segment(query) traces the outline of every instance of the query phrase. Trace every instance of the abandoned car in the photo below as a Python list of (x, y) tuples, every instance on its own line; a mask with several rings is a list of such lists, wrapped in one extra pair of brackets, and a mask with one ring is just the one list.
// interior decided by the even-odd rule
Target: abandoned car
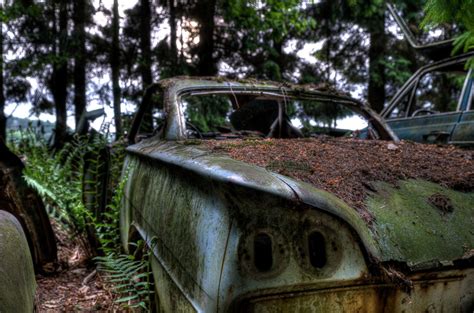
[[(131, 127), (124, 170), (126, 181), (120, 221), (122, 244), (127, 251), (130, 243), (142, 237), (151, 249), (158, 312), (471, 312), (474, 307), (474, 233), (472, 229), (474, 213), (474, 160), (472, 151), (412, 143), (400, 142), (384, 121), (367, 106), (347, 96), (328, 89), (255, 81), (231, 81), (207, 78), (177, 78), (162, 81), (148, 88)], [(151, 133), (142, 133), (140, 127), (152, 102), (162, 109)]]

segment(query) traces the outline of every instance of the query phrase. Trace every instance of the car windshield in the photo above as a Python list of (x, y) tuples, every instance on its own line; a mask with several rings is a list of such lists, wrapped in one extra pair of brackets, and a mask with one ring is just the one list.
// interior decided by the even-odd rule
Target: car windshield
[(302, 99), (280, 96), (259, 96), (248, 94), (206, 94), (204, 95), (186, 95), (181, 98), (181, 104), (185, 109), (185, 115), (188, 127), (194, 131), (188, 133), (188, 137), (201, 137), (205, 138), (223, 136), (253, 136), (281, 138), (287, 138), (308, 137), (321, 135), (340, 136), (350, 136), (367, 128), (368, 123), (364, 117), (351, 109), (346, 105), (335, 103), (325, 99)]

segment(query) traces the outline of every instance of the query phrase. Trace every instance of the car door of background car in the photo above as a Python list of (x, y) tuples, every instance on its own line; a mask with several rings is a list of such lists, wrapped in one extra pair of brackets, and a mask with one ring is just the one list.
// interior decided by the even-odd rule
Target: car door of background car
[[(462, 93), (467, 91), (462, 87), (467, 85), (469, 79), (464, 69), (464, 62), (454, 63), (450, 63), (445, 66), (437, 67), (431, 70), (422, 71), (414, 78), (409, 86), (405, 87), (405, 91), (390, 106), (390, 110), (383, 115), (388, 119), (388, 123), (401, 139), (430, 143), (447, 143), (451, 141), (451, 137), (456, 126), (462, 118), (461, 104), (463, 103), (463, 97)], [(469, 115), (465, 117), (469, 120)]]
[(462, 111), (462, 114), (458, 123), (455, 128), (451, 139), (451, 143), (455, 144), (466, 145), (474, 146), (474, 71), (471, 69), (467, 77), (463, 90), (462, 98), (460, 104), (460, 111)]

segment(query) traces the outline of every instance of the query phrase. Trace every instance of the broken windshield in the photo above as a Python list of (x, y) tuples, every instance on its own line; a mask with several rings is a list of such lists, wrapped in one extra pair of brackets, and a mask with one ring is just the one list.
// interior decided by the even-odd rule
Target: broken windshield
[(187, 134), (192, 137), (199, 137), (240, 136), (244, 135), (249, 136), (283, 138), (290, 138), (307, 137), (323, 135), (338, 136), (352, 136), (353, 132), (367, 128), (368, 124), (367, 120), (348, 106), (322, 99), (299, 99), (294, 97), (280, 96), (275, 95), (269, 96), (238, 94), (209, 94), (187, 95), (181, 97), (181, 104), (185, 110), (185, 116), (188, 127), (194, 130)]

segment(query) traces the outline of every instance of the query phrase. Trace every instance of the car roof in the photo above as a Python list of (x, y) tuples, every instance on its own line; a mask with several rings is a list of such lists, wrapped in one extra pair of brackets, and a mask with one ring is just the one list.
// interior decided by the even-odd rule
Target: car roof
[(173, 78), (163, 79), (154, 84), (150, 85), (145, 92), (129, 133), (129, 143), (133, 144), (146, 108), (150, 105), (152, 95), (159, 90), (165, 91), (164, 100), (165, 110), (177, 112), (181, 109), (174, 109), (168, 106), (174, 106), (176, 98), (183, 93), (197, 94), (210, 92), (233, 93), (264, 95), (284, 96), (295, 97), (303, 99), (311, 99), (342, 104), (361, 114), (371, 121), (375, 129), (381, 133), (381, 137), (398, 142), (398, 137), (378, 114), (370, 108), (368, 104), (359, 100), (355, 99), (331, 86), (324, 84), (317, 85), (311, 84), (299, 85), (283, 82), (275, 82), (263, 80), (251, 79), (230, 79), (223, 77), (199, 77), (179, 76)]

